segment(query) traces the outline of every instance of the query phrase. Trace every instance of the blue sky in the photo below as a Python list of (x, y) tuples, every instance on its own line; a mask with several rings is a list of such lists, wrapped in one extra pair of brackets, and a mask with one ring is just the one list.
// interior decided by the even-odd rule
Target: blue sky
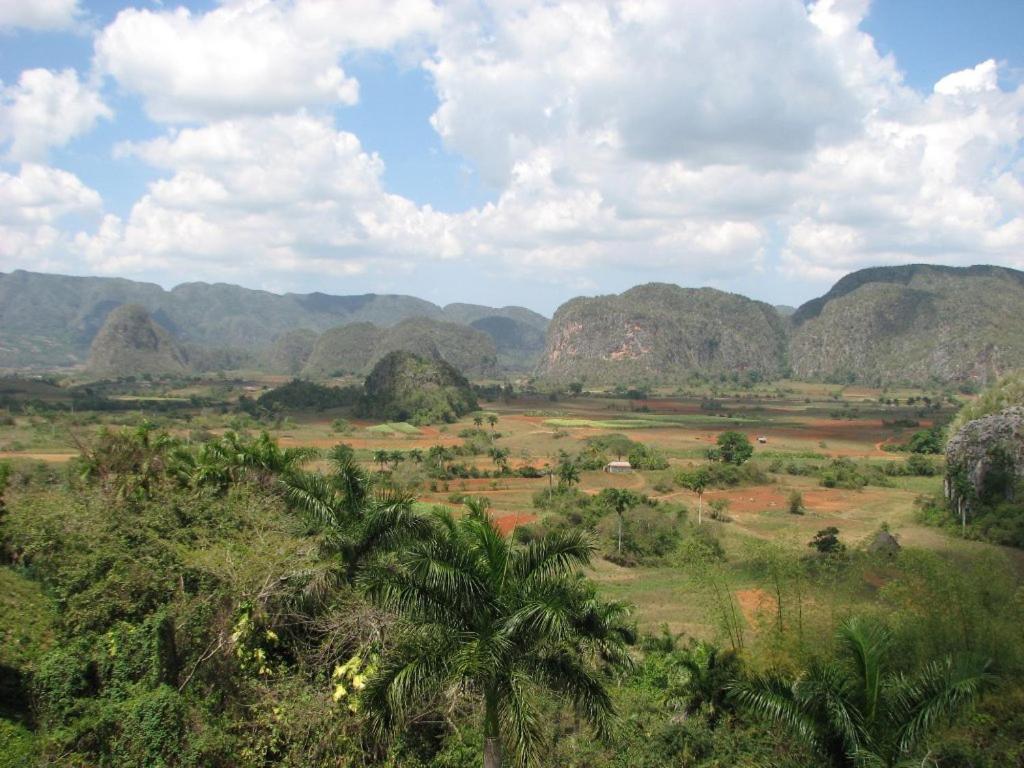
[(1024, 269), (1024, 45), (1024, 4), (1018, 1), (886, 0), (737, 0), (647, 3), (435, 2), (431, 0), (234, 0), (184, 3), (41, 0), (33, 10), (19, 0), (0, 0), (0, 268), (18, 268), (152, 280), (168, 286), (188, 280), (228, 281), (271, 290), (410, 293), (432, 300), (524, 305), (548, 313), (572, 295), (615, 292), (653, 280), (736, 291), (775, 303), (797, 304), (824, 291), (842, 273), (865, 266), (923, 261), (952, 264), (995, 263)]

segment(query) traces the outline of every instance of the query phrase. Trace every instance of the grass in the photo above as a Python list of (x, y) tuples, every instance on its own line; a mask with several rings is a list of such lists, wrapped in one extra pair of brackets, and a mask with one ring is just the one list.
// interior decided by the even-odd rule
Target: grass
[(414, 426), (406, 422), (389, 422), (367, 427), (366, 431), (375, 434), (389, 434), (412, 435), (417, 435), (421, 434), (421, 430)]
[[(306, 445), (325, 450), (338, 443), (349, 443), (371, 470), (373, 450), (427, 450), (433, 445), (459, 446), (461, 430), (473, 428), (473, 416), (498, 416), (496, 446), (509, 449), (511, 465), (556, 466), (560, 450), (574, 456), (595, 433), (631, 431), (630, 438), (657, 448), (672, 462), (669, 470), (618, 475), (583, 471), (580, 490), (593, 494), (609, 487), (621, 487), (688, 507), (695, 518), (696, 496), (673, 485), (671, 478), (681, 468), (700, 463), (720, 432), (738, 428), (752, 439), (765, 434), (768, 445), (755, 444), (755, 458), (763, 466), (776, 459), (788, 464), (822, 463), (839, 456), (881, 463), (902, 459), (876, 447), (901, 432), (883, 423), (879, 407), (866, 408), (853, 419), (831, 417), (846, 402), (858, 404), (881, 397), (878, 390), (785, 382), (752, 391), (695, 390), (685, 395), (671, 389), (644, 402), (651, 412), (630, 410), (635, 403), (608, 397), (561, 398), (556, 405), (543, 396), (525, 395), (510, 403), (486, 402), (483, 410), (454, 424), (418, 428), (402, 421), (371, 425), (355, 419), (352, 433), (338, 434), (330, 426), (338, 414), (292, 413), (280, 425), (251, 423), (250, 430), (266, 428), (286, 445)], [(714, 498), (729, 499), (731, 523), (714, 525), (731, 557), (739, 558), (751, 542), (775, 541), (803, 555), (815, 531), (834, 524), (847, 544), (855, 547), (886, 521), (906, 545), (944, 552), (963, 547), (981, 552), (991, 545), (960, 541), (915, 519), (914, 498), (941, 489), (941, 478), (894, 477), (892, 487), (850, 491), (821, 489), (816, 477), (791, 476), (783, 472), (772, 475), (770, 484), (707, 492), (704, 505)], [(592, 571), (604, 596), (632, 602), (641, 629), (656, 631), (661, 623), (696, 636), (714, 636), (713, 610), (682, 562), (624, 569), (598, 558)], [(72, 451), (68, 426), (85, 441), (103, 424), (133, 423), (128, 413), (95, 414), (96, 421), (71, 421), (93, 418), (93, 414), (57, 415), (52, 421), (26, 414), (16, 415), (16, 424), (0, 428), (0, 452), (17, 442), (25, 459), (33, 452)], [(534, 512), (532, 496), (550, 485), (547, 478), (509, 478), (438, 481), (433, 492), (425, 485), (419, 492), (421, 510), (440, 503), (452, 507), (451, 494), (461, 493), (487, 496), (495, 517)], [(220, 433), (237, 414), (195, 408), (189, 424), (169, 418), (164, 424), (181, 436), (200, 426)], [(166, 394), (173, 396), (212, 395), (229, 402), (243, 391), (237, 383), (209, 382)], [(802, 491), (807, 509), (805, 516), (789, 515), (785, 507), (791, 490)], [(729, 418), (700, 410), (702, 399), (712, 394)], [(734, 589), (764, 588), (748, 574), (736, 573)], [(486, 469), (494, 469), (490, 459), (485, 455), (459, 459)], [(912, 409), (886, 409), (884, 419), (913, 416)], [(902, 400), (921, 392), (899, 391)], [(828, 595), (820, 595), (820, 606), (829, 606)], [(126, 396), (150, 394), (144, 387)], [(1024, 569), (1024, 552), (1018, 559)]]
[(560, 428), (585, 428), (619, 430), (661, 428), (683, 425), (736, 425), (757, 423), (756, 419), (744, 417), (720, 417), (701, 415), (683, 415), (630, 417), (611, 419), (559, 418), (547, 419), (544, 423), (549, 426)]

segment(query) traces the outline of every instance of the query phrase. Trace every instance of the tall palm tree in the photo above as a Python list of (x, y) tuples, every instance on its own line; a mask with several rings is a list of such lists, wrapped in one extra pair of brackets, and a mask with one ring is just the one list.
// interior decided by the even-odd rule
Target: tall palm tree
[(493, 414), (489, 414), (487, 417), (487, 421), (491, 428), (492, 433), (495, 427), (499, 420), (497, 416)]
[(615, 488), (608, 488), (601, 491), (600, 496), (613, 507), (616, 512), (618, 518), (617, 547), (617, 554), (621, 555), (622, 547), (623, 523), (625, 511), (630, 508), (640, 503), (641, 499), (638, 495), (627, 489)]
[(684, 487), (690, 490), (698, 495), (698, 525), (702, 524), (702, 518), (703, 496), (707, 487), (711, 481), (711, 476), (709, 471), (704, 466), (690, 472), (681, 473), (677, 478), (677, 482)]
[(502, 535), (480, 505), (471, 505), (459, 520), (443, 507), (433, 512), (434, 534), (413, 543), (380, 568), (368, 570), (363, 577), (370, 595), (381, 605), (407, 619), (411, 627), (403, 640), (387, 651), (364, 692), (366, 707), (381, 734), (393, 734), (415, 713), (452, 694), (476, 702), (484, 729), (483, 758), (484, 768), (500, 768), (506, 750), (516, 765), (534, 765), (539, 755), (543, 729), (535, 706), (536, 694), (545, 689), (569, 701), (601, 734), (607, 730), (614, 709), (598, 672), (601, 663), (628, 664), (623, 644), (629, 637), (623, 605), (602, 603), (580, 570), (588, 564), (594, 547), (582, 532), (558, 532), (521, 547)]
[(993, 678), (988, 669), (988, 662), (967, 658), (956, 660), (949, 657), (931, 662), (913, 676), (888, 670), (892, 648), (890, 635), (880, 626), (853, 618), (839, 628), (840, 659), (815, 665), (791, 681), (772, 673), (734, 684), (730, 690), (737, 703), (788, 728), (801, 740), (825, 754), (835, 768), (892, 768), (919, 764), (920, 747), (928, 735), (974, 701)]

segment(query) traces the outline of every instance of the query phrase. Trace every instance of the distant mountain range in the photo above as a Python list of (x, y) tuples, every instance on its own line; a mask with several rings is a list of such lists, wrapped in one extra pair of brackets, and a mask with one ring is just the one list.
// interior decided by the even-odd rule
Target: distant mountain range
[[(338, 296), (319, 293), (282, 295), (225, 284), (187, 283), (168, 291), (157, 285), (116, 278), (78, 277), (18, 271), (0, 275), (0, 368), (55, 367), (81, 365), (88, 357), (90, 346), (111, 311), (124, 304), (143, 306), (155, 321), (186, 348), (191, 346), (195, 360), (220, 349), (259, 355), (289, 332), (304, 328), (317, 334), (342, 325), (366, 322), (385, 329), (413, 317), (466, 325), (477, 322), (496, 329), (495, 342), (498, 351), (531, 367), (542, 349), (547, 318), (522, 307), (493, 308), (469, 304), (454, 304), (444, 307), (410, 296), (373, 294)], [(525, 339), (526, 346), (508, 348), (509, 339), (517, 334)], [(232, 354), (224, 353), (211, 358), (232, 359)]]
[[(492, 376), (511, 371), (594, 384), (676, 380), (693, 375), (712, 377), (737, 375), (765, 379), (790, 375), (802, 379), (879, 384), (983, 382), (1007, 370), (1024, 368), (1024, 272), (989, 265), (961, 268), (911, 265), (865, 269), (845, 276), (828, 293), (797, 308), (773, 306), (715, 289), (643, 284), (618, 295), (575, 298), (560, 306), (551, 321), (525, 308), (453, 304), (443, 307), (414, 297), (397, 295), (276, 294), (223, 284), (187, 283), (168, 291), (156, 285), (111, 278), (72, 277), (19, 271), (0, 275), (0, 368), (59, 368), (85, 365), (92, 346), (92, 369), (108, 375), (136, 360), (163, 371), (181, 365), (193, 371), (248, 367), (313, 377), (366, 372), (387, 352), (398, 350), (443, 359), (470, 376)], [(120, 344), (143, 344), (127, 356), (115, 348)], [(138, 305), (130, 313), (110, 314), (124, 305)]]

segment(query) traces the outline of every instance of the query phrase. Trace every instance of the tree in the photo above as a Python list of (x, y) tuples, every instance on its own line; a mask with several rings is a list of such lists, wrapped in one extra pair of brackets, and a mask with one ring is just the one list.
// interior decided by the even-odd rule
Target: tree
[(496, 425), (498, 421), (498, 417), (492, 413), (487, 416), (487, 421), (490, 427), (492, 432), (493, 432)]
[(680, 473), (676, 479), (678, 484), (690, 490), (698, 495), (698, 525), (702, 524), (702, 517), (703, 495), (708, 485), (711, 481), (711, 474), (706, 467), (700, 467), (692, 471)]
[(688, 648), (681, 650), (672, 649), (669, 653), (672, 664), (677, 674), (666, 687), (663, 696), (667, 704), (681, 709), (688, 716), (701, 712), (705, 714), (710, 727), (714, 728), (723, 714), (733, 708), (728, 696), (729, 684), (741, 676), (742, 670), (740, 656), (733, 650), (722, 650), (708, 642), (692, 642)]
[(819, 530), (814, 537), (808, 544), (808, 546), (814, 548), (820, 553), (826, 555), (840, 554), (845, 551), (845, 545), (838, 539), (839, 529), (831, 525), (825, 529)]
[(601, 491), (600, 497), (611, 506), (615, 510), (618, 517), (617, 554), (621, 556), (622, 550), (622, 542), (623, 520), (625, 511), (639, 503), (641, 499), (634, 493), (626, 489), (614, 488), (608, 488)]
[(375, 486), (369, 474), (350, 456), (342, 456), (335, 460), (332, 474), (299, 473), (283, 477), (281, 482), (289, 505), (305, 514), (323, 532), (326, 552), (340, 559), (346, 579), (351, 580), (359, 568), (378, 554), (425, 535), (429, 529), (429, 522), (415, 511), (413, 497), (384, 486)]
[(420, 711), (440, 704), (445, 695), (470, 699), (479, 713), (483, 727), (483, 763), (486, 768), (500, 768), (506, 750), (518, 765), (533, 765), (540, 757), (542, 726), (536, 703), (543, 690), (569, 701), (600, 735), (606, 733), (614, 708), (598, 672), (603, 663), (628, 664), (624, 643), (630, 637), (623, 605), (601, 602), (581, 571), (589, 562), (594, 548), (584, 532), (575, 531), (552, 533), (523, 547), (501, 534), (485, 512), (470, 507), (458, 521), (445, 509), (435, 509), (433, 534), (406, 547), (387, 564), (366, 574), (367, 593), (380, 605), (410, 622), (408, 631), (386, 651), (362, 695), (373, 724), (381, 735), (394, 734)]
[(389, 451), (383, 449), (373, 450), (373, 461), (379, 465), (381, 473), (385, 470), (389, 461), (390, 461), (391, 455)]
[(506, 472), (508, 469), (508, 461), (510, 454), (510, 449), (494, 447), (489, 450), (489, 455), (494, 463), (502, 472)]
[(559, 483), (560, 487), (566, 488), (570, 488), (575, 484), (580, 483), (580, 475), (579, 470), (576, 464), (570, 460), (563, 460), (559, 465), (558, 469)]
[(915, 674), (907, 675), (889, 670), (893, 647), (889, 633), (880, 626), (854, 617), (841, 625), (837, 634), (841, 658), (814, 665), (793, 679), (770, 673), (731, 685), (732, 695), (740, 705), (774, 722), (788, 727), (796, 737), (823, 753), (836, 768), (867, 766), (886, 768), (912, 764), (927, 736), (972, 703), (993, 679), (987, 661), (947, 657), (931, 661)]
[(477, 415), (473, 417), (473, 422), (477, 429), (482, 428), (483, 420), (482, 416)]
[(734, 431), (727, 431), (720, 434), (717, 440), (718, 455), (722, 462), (738, 465), (745, 463), (753, 454), (753, 446), (744, 434)]

